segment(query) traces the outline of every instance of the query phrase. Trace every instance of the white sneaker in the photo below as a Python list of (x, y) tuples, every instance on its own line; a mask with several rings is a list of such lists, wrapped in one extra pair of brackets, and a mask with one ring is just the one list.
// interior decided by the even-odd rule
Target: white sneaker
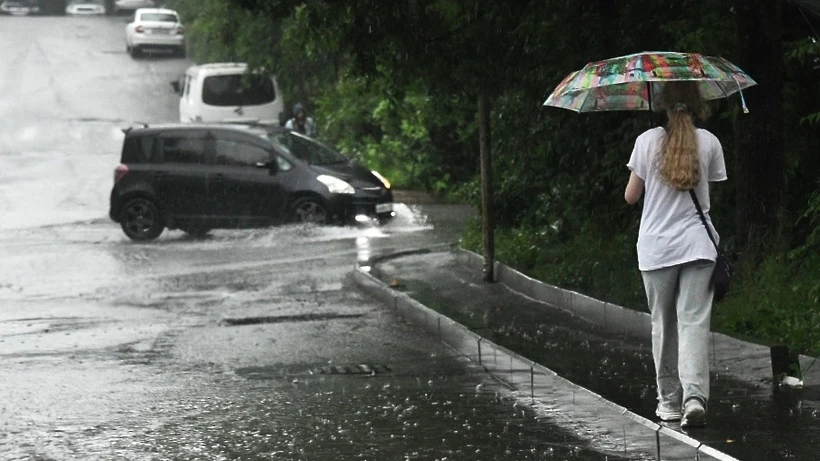
[(681, 422), (681, 427), (697, 427), (704, 426), (706, 422), (706, 409), (700, 399), (696, 398), (691, 398), (685, 403), (684, 412)]
[(681, 408), (666, 404), (659, 404), (656, 409), (655, 414), (663, 421), (669, 422), (670, 421), (676, 421), (681, 420), (682, 415)]

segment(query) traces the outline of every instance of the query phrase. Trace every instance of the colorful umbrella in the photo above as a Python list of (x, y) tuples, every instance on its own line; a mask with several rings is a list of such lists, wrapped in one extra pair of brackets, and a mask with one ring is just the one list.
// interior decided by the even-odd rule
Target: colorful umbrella
[(744, 112), (748, 112), (741, 90), (757, 84), (752, 78), (735, 65), (721, 57), (712, 57), (694, 53), (662, 52), (643, 52), (590, 63), (567, 76), (548, 97), (544, 105), (558, 107), (580, 112), (631, 110), (654, 110), (664, 83), (670, 81), (698, 81), (704, 99), (708, 100), (725, 98), (739, 91)]

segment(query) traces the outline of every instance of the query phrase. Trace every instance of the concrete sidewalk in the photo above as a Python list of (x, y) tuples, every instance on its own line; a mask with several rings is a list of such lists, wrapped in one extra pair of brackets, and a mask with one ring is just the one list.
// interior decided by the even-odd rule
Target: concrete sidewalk
[[(357, 281), (406, 315), (437, 330), (453, 345), (519, 390), (532, 395), (533, 404), (561, 405), (562, 395), (572, 394), (572, 424), (605, 425), (611, 433), (623, 431), (623, 451), (657, 452), (657, 459), (737, 459), (745, 461), (820, 460), (820, 368), (810, 357), (800, 357), (806, 386), (803, 390), (777, 389), (772, 385), (769, 348), (717, 334), (712, 334), (712, 392), (707, 427), (682, 431), (678, 424), (656, 425), (654, 375), (649, 338), (648, 314), (623, 308), (532, 280), (503, 265), (497, 265), (498, 284), (483, 283), (479, 256), (468, 252), (440, 248), (385, 255), (357, 267)], [(486, 365), (490, 352), (494, 358), (503, 355), (510, 366)], [(587, 403), (579, 409), (579, 399)]]

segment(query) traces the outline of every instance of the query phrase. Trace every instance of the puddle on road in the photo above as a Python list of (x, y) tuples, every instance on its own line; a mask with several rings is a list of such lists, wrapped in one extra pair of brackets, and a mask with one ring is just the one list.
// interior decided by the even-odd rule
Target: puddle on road
[(239, 326), (263, 324), (320, 321), (342, 319), (354, 319), (364, 317), (365, 314), (320, 313), (307, 313), (309, 314), (292, 315), (270, 316), (231, 318), (227, 318), (223, 319), (223, 323), (232, 326)]
[(393, 371), (390, 366), (383, 364), (360, 363), (358, 364), (332, 365), (323, 365), (311, 367), (305, 370), (289, 370), (274, 366), (254, 367), (247, 367), (234, 370), (236, 375), (248, 379), (262, 380), (267, 379), (282, 379), (286, 377), (297, 377), (301, 376), (308, 377), (316, 375), (343, 375), (374, 376), (377, 374), (385, 374)]

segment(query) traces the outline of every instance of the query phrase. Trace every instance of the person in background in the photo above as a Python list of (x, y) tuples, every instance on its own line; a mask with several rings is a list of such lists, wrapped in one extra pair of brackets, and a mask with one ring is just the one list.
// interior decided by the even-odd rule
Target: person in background
[(637, 138), (628, 166), (631, 172), (624, 196), (627, 203), (635, 204), (645, 192), (637, 245), (637, 256), (651, 315), (653, 356), (656, 373), (658, 406), (655, 414), (663, 421), (681, 421), (681, 427), (705, 426), (710, 389), (708, 350), (713, 291), (710, 281), (717, 253), (700, 219), (689, 191), (694, 189), (715, 239), (719, 238), (709, 218), (710, 200), (710, 182), (727, 180), (722, 145), (713, 134), (694, 125), (694, 118), (706, 119), (709, 110), (700, 93), (696, 81), (665, 82), (660, 102), (668, 117), (667, 126), (649, 129)]
[(300, 103), (296, 103), (293, 107), (293, 118), (287, 121), (285, 126), (286, 128), (306, 135), (312, 138), (316, 138), (316, 127), (313, 119), (307, 116), (304, 106)]

